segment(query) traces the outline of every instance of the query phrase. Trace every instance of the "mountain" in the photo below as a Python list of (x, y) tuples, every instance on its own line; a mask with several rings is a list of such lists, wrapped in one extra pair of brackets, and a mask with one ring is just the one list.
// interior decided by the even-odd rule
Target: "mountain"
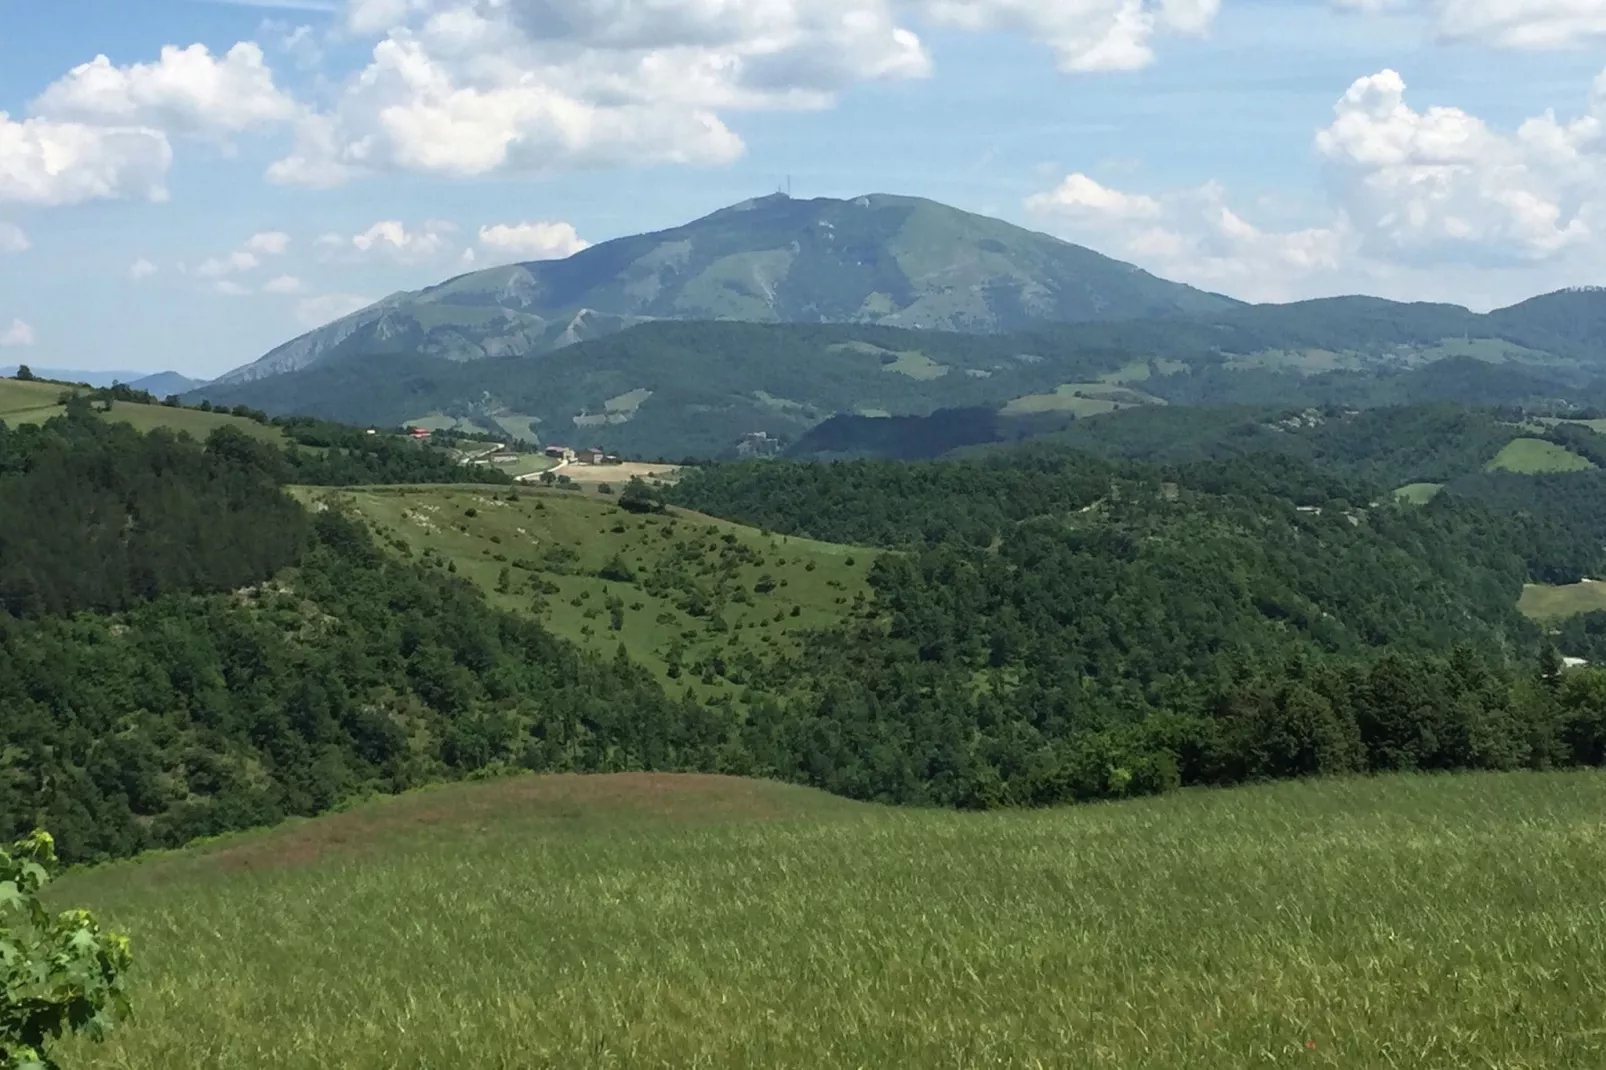
[(259, 360), (222, 376), (220, 385), (252, 381), (330, 361), (380, 353), (413, 353), (461, 361), (542, 353), (651, 320), (731, 320), (762, 323), (854, 323), (985, 333), (1026, 329), (1035, 323), (1128, 319), (1224, 311), (1240, 305), (1232, 299), (1170, 282), (1072, 243), (919, 198), (884, 195), (797, 200), (778, 194), (741, 203), (674, 229), (604, 242), (563, 260), (525, 263), (474, 272), (421, 291), (397, 294), (280, 346)]
[(203, 385), (204, 380), (196, 380), (171, 371), (166, 371), (142, 377), (126, 383), (133, 389), (145, 391), (159, 398), (164, 398), (171, 395), (182, 394)]

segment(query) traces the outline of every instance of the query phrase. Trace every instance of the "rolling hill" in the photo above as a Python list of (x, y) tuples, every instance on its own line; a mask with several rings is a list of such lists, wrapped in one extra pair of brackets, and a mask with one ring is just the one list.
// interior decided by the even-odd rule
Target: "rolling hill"
[(339, 814), (69, 874), (52, 889), (55, 902), (89, 907), (132, 937), (131, 998), (138, 1014), (101, 1047), (75, 1042), (61, 1049), (64, 1066), (382, 1069), (404, 1066), (834, 1068), (938, 1066), (1192, 1067), (1592, 1067), (1606, 1060), (1599, 1022), (1606, 938), (1598, 916), (1599, 814), (1606, 805), (1606, 776), (1597, 771), (1302, 781), (1043, 812), (962, 813), (887, 809), (759, 780), (654, 774), (506, 778), (365, 802)]
[(562, 260), (517, 264), (475, 272), (418, 292), (398, 294), (282, 345), (255, 362), (224, 375), (219, 384), (246, 382), (359, 355), (409, 353), (461, 360), (540, 353), (653, 319), (820, 323), (865, 323), (977, 332), (1018, 330), (1038, 321), (1115, 320), (1229, 309), (1238, 302), (1168, 281), (1080, 246), (923, 199), (885, 195), (797, 200), (778, 194), (738, 204), (674, 229), (604, 242)]

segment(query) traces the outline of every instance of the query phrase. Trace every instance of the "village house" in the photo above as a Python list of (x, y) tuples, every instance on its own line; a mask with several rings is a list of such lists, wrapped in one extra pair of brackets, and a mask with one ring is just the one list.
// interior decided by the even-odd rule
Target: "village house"
[(582, 464), (595, 465), (603, 463), (606, 456), (605, 452), (597, 446), (578, 450), (575, 455), (576, 460)]
[(562, 461), (572, 461), (575, 457), (575, 451), (568, 447), (561, 445), (550, 445), (544, 448), (544, 454), (550, 458)]

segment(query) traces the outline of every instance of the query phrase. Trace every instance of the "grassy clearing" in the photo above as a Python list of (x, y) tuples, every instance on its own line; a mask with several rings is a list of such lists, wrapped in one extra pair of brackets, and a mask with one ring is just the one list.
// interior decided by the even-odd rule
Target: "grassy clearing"
[(1413, 483), (1399, 487), (1393, 492), (1395, 497), (1410, 504), (1424, 505), (1434, 499), (1443, 488), (1443, 484), (1433, 483)]
[(631, 1067), (1001, 1067), (1228, 1070), (1250, 1067), (1574, 1068), (1606, 1065), (1606, 915), (1597, 880), (1606, 859), (1606, 775), (1567, 772), (1300, 782), (1048, 812), (969, 814), (857, 807), (796, 789), (713, 778), (534, 778), (438, 789), (271, 832), (70, 875), (55, 889), (60, 901), (92, 907), (134, 936), (136, 1020), (100, 1050), (68, 1049), (69, 1064), (143, 1068)]
[(1591, 469), (1597, 467), (1586, 458), (1548, 441), (1531, 438), (1517, 438), (1507, 445), (1485, 466), (1489, 471), (1502, 470), (1522, 474), (1575, 471)]
[(1534, 619), (1558, 619), (1598, 610), (1606, 610), (1606, 583), (1587, 580), (1577, 584), (1561, 586), (1543, 585), (1526, 585), (1518, 604), (1519, 611)]
[[(450, 561), (459, 575), (479, 585), (494, 604), (516, 612), (535, 612), (553, 631), (608, 656), (622, 643), (630, 655), (676, 689), (690, 687), (699, 694), (732, 693), (739, 680), (697, 668), (718, 660), (735, 667), (749, 653), (762, 662), (797, 650), (804, 632), (838, 623), (868, 591), (867, 574), (877, 552), (777, 535), (677, 509), (667, 516), (633, 516), (618, 508), (614, 497), (578, 491), (519, 488), (515, 502), (504, 487), (400, 487), (331, 491), (306, 487), (295, 492), (304, 500), (343, 500), (369, 519), (385, 540), (405, 553)], [(623, 582), (598, 576), (617, 555), (634, 578)], [(617, 630), (609, 599), (622, 603)], [(655, 576), (665, 581), (662, 589), (646, 590)], [(538, 595), (542, 583), (556, 590)]]

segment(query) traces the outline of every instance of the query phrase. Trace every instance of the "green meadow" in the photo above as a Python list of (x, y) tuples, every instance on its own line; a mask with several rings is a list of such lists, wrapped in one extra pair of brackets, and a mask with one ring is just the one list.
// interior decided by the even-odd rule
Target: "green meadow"
[(441, 564), (480, 586), (492, 603), (504, 609), (535, 614), (556, 633), (610, 657), (621, 643), (632, 658), (675, 686), (711, 695), (734, 687), (727, 676), (696, 671), (715, 657), (732, 664), (751, 654), (762, 662), (795, 650), (805, 632), (834, 625), (869, 599), (867, 575), (877, 551), (778, 535), (678, 509), (662, 515), (631, 515), (617, 505), (617, 494), (531, 487), (414, 486), (295, 491), (305, 501), (341, 502), (359, 512), (394, 551)]
[(526, 777), (439, 788), (363, 804), (340, 814), (67, 875), (54, 898), (93, 909), (134, 938), (133, 1020), (101, 1047), (66, 1045), (63, 1065), (129, 1068), (523, 1068), (982, 1067), (1240, 1070), (1247, 1067), (1414, 1068), (1606, 1066), (1606, 903), (1599, 886), (1606, 855), (1606, 774), (1582, 771), (1290, 782), (1049, 811), (974, 813), (882, 809), (759, 781), (656, 775)]
[(1516, 438), (1505, 447), (1486, 466), (1489, 471), (1501, 470), (1522, 474), (1577, 471), (1592, 469), (1596, 466), (1586, 458), (1552, 442), (1531, 438)]

